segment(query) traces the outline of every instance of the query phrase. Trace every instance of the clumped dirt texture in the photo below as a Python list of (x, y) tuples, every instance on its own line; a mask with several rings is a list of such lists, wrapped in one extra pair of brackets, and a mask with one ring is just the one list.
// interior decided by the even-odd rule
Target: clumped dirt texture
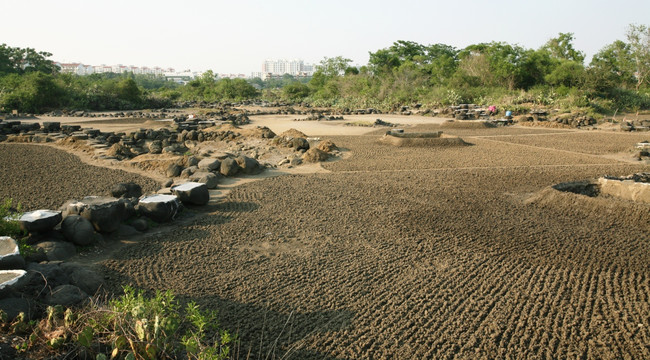
[[(474, 147), (396, 148), (377, 144), (378, 135), (331, 137), (335, 144), (351, 154), (342, 161), (323, 163), (330, 173), (284, 176), (247, 183), (233, 190), (210, 214), (161, 236), (153, 236), (123, 248), (115, 257), (103, 263), (114, 290), (127, 283), (152, 291), (170, 289), (182, 298), (219, 311), (222, 325), (239, 334), (241, 341), (240, 356), (259, 358), (444, 358), (578, 358), (585, 359), (650, 358), (650, 206), (613, 199), (597, 199), (553, 189), (554, 184), (608, 175), (621, 176), (649, 170), (647, 165), (628, 163), (593, 155), (592, 141), (573, 141), (570, 134), (550, 130), (494, 128), (445, 132), (461, 136)], [(523, 146), (511, 137), (545, 134), (544, 144)], [(628, 146), (629, 138), (613, 136), (607, 149), (617, 151)], [(491, 138), (496, 135), (510, 136), (505, 142)]]
[(57, 209), (68, 199), (80, 199), (86, 196), (97, 195), (108, 195), (113, 185), (123, 182), (134, 182), (142, 186), (143, 192), (154, 191), (159, 188), (159, 184), (152, 180), (129, 172), (88, 165), (81, 162), (78, 157), (57, 149), (48, 146), (17, 144), (0, 144), (0, 199), (13, 199), (14, 204), (20, 203), (24, 211), (43, 209)]

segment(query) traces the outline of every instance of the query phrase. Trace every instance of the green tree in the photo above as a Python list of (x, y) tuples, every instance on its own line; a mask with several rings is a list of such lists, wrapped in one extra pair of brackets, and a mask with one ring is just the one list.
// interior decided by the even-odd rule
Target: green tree
[(618, 40), (613, 43), (606, 46), (595, 54), (590, 64), (587, 78), (592, 88), (600, 91), (621, 86), (626, 87), (634, 87), (636, 83), (634, 75), (635, 61), (632, 55), (630, 45), (622, 41)]
[(288, 100), (293, 101), (300, 101), (310, 95), (310, 88), (305, 84), (296, 81), (285, 86), (282, 90), (284, 95)]
[(558, 37), (550, 39), (542, 48), (550, 53), (553, 58), (560, 60), (565, 60), (574, 61), (581, 64), (583, 63), (585, 57), (584, 53), (575, 49), (573, 45), (574, 35), (573, 33), (559, 33)]
[(54, 80), (52, 75), (39, 72), (33, 72), (20, 76), (16, 74), (4, 77), (0, 83), (0, 107), (8, 110), (12, 109), (16, 109), (23, 112), (32, 112), (37, 113), (56, 108), (60, 105), (60, 98), (64, 93)]
[(124, 78), (117, 83), (115, 88), (117, 98), (122, 100), (127, 101), (133, 104), (140, 104), (142, 100), (141, 97), (141, 91), (137, 85), (134, 79), (130, 78)]
[(345, 74), (345, 70), (350, 66), (348, 64), (353, 60), (345, 58), (341, 56), (336, 57), (332, 58), (325, 57), (318, 66), (317, 72), (323, 73), (326, 77), (331, 78)]
[(47, 59), (49, 57), (53, 54), (46, 52), (37, 52), (36, 50), (29, 48), (10, 47), (3, 43), (0, 47), (0, 74), (16, 73), (20, 74), (38, 71), (48, 74), (52, 74), (57, 72), (57, 68), (52, 61)]
[(636, 86), (637, 92), (643, 85), (647, 85), (650, 80), (650, 27), (643, 25), (630, 24), (626, 34), (635, 66), (635, 76), (637, 81)]

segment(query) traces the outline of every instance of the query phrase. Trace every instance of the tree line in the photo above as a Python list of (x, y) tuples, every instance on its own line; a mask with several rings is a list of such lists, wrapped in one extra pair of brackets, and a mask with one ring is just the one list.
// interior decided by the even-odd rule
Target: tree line
[(534, 105), (554, 106), (564, 109), (587, 108), (595, 112), (632, 111), (650, 108), (650, 27), (643, 25), (629, 25), (625, 41), (619, 40), (605, 46), (585, 65), (585, 54), (574, 47), (573, 33), (561, 33), (536, 49), (500, 42), (474, 44), (461, 49), (445, 44), (426, 45), (400, 39), (388, 47), (369, 53), (369, 63), (358, 68), (350, 66), (351, 61), (341, 56), (323, 59), (312, 77), (299, 79), (286, 75), (278, 79), (217, 79), (211, 70), (183, 85), (150, 75), (118, 74), (97, 74), (85, 76), (58, 73), (58, 68), (48, 58), (52, 54), (0, 45), (0, 112), (15, 109), (24, 112), (41, 112), (54, 109), (118, 110), (170, 106), (179, 101), (208, 102), (227, 102), (251, 99), (276, 100), (322, 106), (353, 108), (376, 108), (388, 110), (415, 103), (436, 107), (465, 103), (502, 106), (514, 109)]

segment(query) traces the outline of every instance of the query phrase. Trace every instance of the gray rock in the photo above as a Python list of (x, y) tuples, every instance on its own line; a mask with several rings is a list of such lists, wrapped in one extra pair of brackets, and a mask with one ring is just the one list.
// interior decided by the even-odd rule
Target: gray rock
[(196, 166), (191, 166), (187, 168), (186, 168), (181, 172), (180, 177), (184, 178), (188, 178), (198, 170), (198, 167)]
[[(46, 284), (53, 288), (60, 285), (69, 284), (70, 279), (58, 263), (46, 263), (42, 264), (36, 263), (30, 263), (27, 265), (27, 269), (30, 279), (30, 283), (35, 283), (42, 288), (42, 284)], [(32, 278), (36, 278), (35, 282)]]
[(111, 190), (111, 195), (116, 198), (139, 198), (142, 194), (142, 190), (141, 186), (133, 182), (129, 182), (127, 183), (120, 183), (115, 185)]
[(89, 220), (97, 231), (102, 232), (112, 232), (118, 229), (120, 223), (125, 217), (125, 210), (124, 203), (115, 198), (109, 197), (102, 197), (91, 196), (83, 198), (80, 202), (68, 204), (68, 214), (77, 214)]
[(89, 220), (79, 215), (68, 215), (63, 221), (61, 225), (61, 229), (65, 238), (69, 241), (80, 246), (86, 246), (92, 244), (94, 240), (95, 229)]
[(309, 147), (309, 142), (304, 138), (301, 137), (297, 137), (292, 139), (292, 141), (291, 146), (296, 150), (308, 150), (310, 146)]
[(301, 158), (297, 157), (296, 158), (292, 158), (290, 161), (290, 165), (295, 166), (301, 165), (303, 162)]
[(165, 222), (173, 220), (180, 207), (180, 203), (178, 199), (175, 195), (151, 195), (140, 198), (137, 209), (140, 214), (149, 218), (157, 222)]
[(161, 154), (163, 148), (162, 143), (160, 140), (156, 140), (149, 144), (149, 152), (152, 154)]
[(0, 270), (21, 269), (25, 268), (25, 261), (19, 252), (19, 248), (17, 242), (13, 238), (4, 236), (0, 236)]
[(65, 260), (75, 255), (76, 255), (76, 249), (74, 245), (68, 242), (52, 241), (44, 241), (33, 246), (38, 249), (43, 249), (47, 257), (48, 261), (60, 261)]
[(199, 160), (197, 157), (193, 156), (189, 156), (187, 159), (187, 166), (189, 167), (196, 166), (199, 164)]
[(173, 184), (173, 179), (169, 179), (167, 180), (161, 184), (163, 188), (171, 187)]
[(208, 203), (210, 196), (208, 189), (206, 184), (194, 182), (189, 182), (171, 188), (172, 192), (177, 196), (181, 202), (185, 204), (200, 205), (204, 205)]
[(209, 172), (197, 172), (190, 177), (190, 181), (206, 184), (208, 189), (215, 189), (219, 182), (221, 175), (217, 176), (216, 174)]
[(264, 169), (259, 163), (258, 161), (252, 158), (244, 156), (240, 156), (235, 159), (241, 170), (244, 174), (251, 175), (257, 174), (261, 173)]
[(88, 294), (86, 293), (78, 287), (73, 285), (60, 285), (53, 289), (51, 293), (47, 294), (45, 298), (45, 302), (50, 305), (54, 305), (71, 306), (82, 302), (89, 298)]
[(60, 266), (66, 273), (70, 279), (70, 284), (78, 287), (83, 291), (88, 294), (94, 295), (102, 286), (104, 284), (103, 277), (100, 273), (96, 272), (85, 266), (73, 263), (64, 263)]
[(221, 161), (217, 159), (209, 158), (204, 158), (206, 159), (202, 159), (198, 164), (198, 169), (203, 169), (208, 171), (212, 171), (219, 170), (221, 165)]
[(166, 172), (166, 176), (169, 177), (178, 177), (183, 169), (180, 165), (176, 164), (171, 164), (167, 167)]
[(131, 222), (131, 226), (137, 230), (138, 231), (143, 232), (148, 230), (148, 223), (145, 219), (139, 218), (140, 219), (136, 219)]
[(15, 320), (21, 312), (26, 315), (27, 319), (31, 319), (34, 311), (34, 307), (32, 303), (28, 300), (23, 298), (11, 297), (12, 298), (0, 299), (0, 310), (4, 311), (7, 316), (7, 321), (11, 322)]
[(27, 232), (32, 233), (46, 232), (53, 229), (62, 219), (62, 215), (60, 211), (44, 210), (38, 210), (29, 212), (23, 214), (18, 220), (21, 229)]
[(236, 160), (231, 158), (227, 158), (222, 161), (221, 162), (220, 169), (220, 173), (225, 176), (235, 176), (239, 173), (240, 169), (239, 164), (235, 161)]

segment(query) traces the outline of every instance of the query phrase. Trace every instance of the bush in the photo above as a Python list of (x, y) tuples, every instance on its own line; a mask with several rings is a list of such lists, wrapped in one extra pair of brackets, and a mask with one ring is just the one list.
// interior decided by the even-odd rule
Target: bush
[(21, 340), (16, 346), (17, 350), (35, 357), (79, 357), (83, 354), (99, 359), (165, 359), (174, 358), (205, 359), (227, 359), (230, 355), (230, 345), (236, 341), (229, 333), (218, 329), (216, 312), (202, 312), (195, 303), (191, 302), (184, 307), (184, 318), (179, 314), (180, 306), (171, 291), (157, 292), (153, 298), (146, 298), (142, 292), (127, 286), (124, 290), (124, 295), (111, 301), (101, 303), (97, 299), (84, 307), (76, 310), (56, 306), (47, 308), (46, 317), (39, 322), (26, 322), (24, 314), (10, 324), (2, 323), (2, 330), (8, 331)]

